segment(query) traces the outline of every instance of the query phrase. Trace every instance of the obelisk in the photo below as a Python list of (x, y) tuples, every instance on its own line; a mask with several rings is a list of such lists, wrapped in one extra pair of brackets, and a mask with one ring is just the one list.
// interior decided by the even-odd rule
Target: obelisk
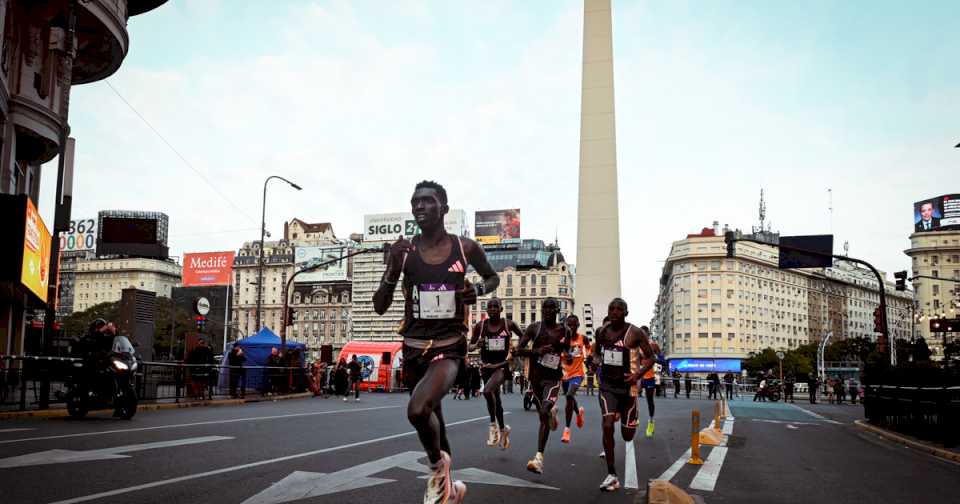
[[(621, 295), (620, 272), (618, 197), (614, 96), (611, 0), (584, 0), (584, 13), (579, 182), (575, 300), (578, 312), (583, 315), (592, 310), (593, 327), (599, 327), (611, 299)], [(586, 326), (590, 320), (584, 316), (581, 321)]]

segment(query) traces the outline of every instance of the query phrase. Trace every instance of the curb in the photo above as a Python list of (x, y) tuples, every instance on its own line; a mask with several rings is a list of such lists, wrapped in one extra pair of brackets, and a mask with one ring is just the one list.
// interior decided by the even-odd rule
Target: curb
[[(250, 403), (269, 402), (281, 400), (298, 399), (312, 397), (313, 393), (305, 392), (306, 393), (291, 394), (279, 396), (262, 397), (247, 399), (229, 399), (194, 401), (175, 403), (155, 403), (138, 405), (137, 411), (153, 411), (169, 409), (179, 409), (197, 407), (235, 406)], [(4, 412), (0, 412), (0, 420), (23, 418), (55, 418), (68, 417), (70, 413), (64, 408), (57, 409)], [(111, 410), (93, 410), (88, 413), (108, 412)]]
[(890, 441), (904, 444), (915, 449), (949, 461), (960, 463), (960, 454), (952, 451), (937, 447), (927, 443), (917, 441), (903, 436), (893, 432), (870, 424), (863, 420), (855, 420), (854, 423), (858, 428), (878, 435)]

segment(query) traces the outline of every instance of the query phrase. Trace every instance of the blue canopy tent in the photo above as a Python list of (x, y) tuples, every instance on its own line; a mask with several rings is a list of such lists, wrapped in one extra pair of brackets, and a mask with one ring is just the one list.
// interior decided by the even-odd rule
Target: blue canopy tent
[[(265, 366), (273, 348), (280, 350), (281, 344), (280, 337), (267, 327), (263, 327), (260, 331), (252, 336), (227, 344), (225, 356), (222, 363), (224, 367), (221, 372), (220, 387), (229, 387), (229, 373), (227, 356), (232, 350), (234, 346), (239, 346), (246, 356), (245, 367)], [(247, 369), (246, 374), (246, 389), (264, 390), (267, 374), (262, 369)], [(306, 344), (289, 340), (287, 340), (287, 350), (291, 349), (299, 352), (300, 356), (299, 362), (303, 367), (305, 360)]]

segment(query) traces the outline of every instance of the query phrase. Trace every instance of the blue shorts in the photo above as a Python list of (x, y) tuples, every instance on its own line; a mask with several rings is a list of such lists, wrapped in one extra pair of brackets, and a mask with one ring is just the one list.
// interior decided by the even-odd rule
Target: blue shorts
[(580, 387), (583, 381), (584, 377), (582, 376), (577, 376), (567, 380), (563, 380), (562, 385), (563, 393), (567, 394), (572, 384), (576, 388)]
[(654, 378), (646, 378), (641, 380), (641, 388), (647, 389), (648, 388), (655, 388), (656, 386), (656, 379)]

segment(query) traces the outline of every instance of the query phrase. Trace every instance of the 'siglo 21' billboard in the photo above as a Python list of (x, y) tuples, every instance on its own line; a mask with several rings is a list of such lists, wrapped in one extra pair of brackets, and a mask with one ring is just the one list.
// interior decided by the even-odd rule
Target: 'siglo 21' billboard
[(950, 194), (926, 199), (914, 203), (914, 232), (921, 232), (960, 229), (960, 194)]
[(475, 237), (478, 242), (485, 244), (516, 243), (520, 242), (520, 209), (504, 209), (503, 210), (479, 211), (475, 212)]

